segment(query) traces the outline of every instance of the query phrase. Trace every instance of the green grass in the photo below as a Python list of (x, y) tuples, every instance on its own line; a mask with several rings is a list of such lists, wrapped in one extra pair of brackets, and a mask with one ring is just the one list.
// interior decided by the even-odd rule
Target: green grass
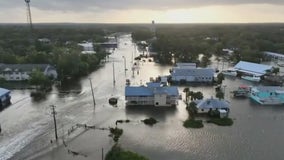
[(114, 145), (111, 150), (107, 153), (105, 160), (150, 160), (146, 158), (145, 157), (138, 154), (130, 151), (126, 151), (117, 145)]
[(211, 123), (213, 123), (220, 126), (232, 126), (233, 124), (233, 120), (230, 118), (224, 117), (226, 118), (212, 118), (206, 122)]
[(202, 120), (188, 119), (185, 121), (184, 120), (183, 126), (186, 128), (200, 128), (204, 127)]

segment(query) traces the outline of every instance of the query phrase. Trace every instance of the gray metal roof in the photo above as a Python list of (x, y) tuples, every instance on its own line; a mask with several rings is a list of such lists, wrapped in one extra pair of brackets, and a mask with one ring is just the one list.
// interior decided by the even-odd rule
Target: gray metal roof
[(125, 89), (125, 96), (154, 96), (154, 94), (166, 94), (172, 96), (178, 96), (179, 94), (177, 87), (171, 86), (161, 86), (161, 84), (159, 83), (147, 83), (148, 86), (126, 86)]
[(55, 68), (48, 64), (0, 64), (0, 72), (7, 71), (14, 71), (29, 72), (33, 71), (35, 69), (39, 69), (40, 71), (44, 71), (48, 66), (55, 69)]
[(211, 99), (199, 100), (193, 101), (197, 104), (196, 107), (200, 109), (210, 109), (210, 108), (214, 109), (225, 108), (229, 108), (229, 106), (230, 106), (228, 102), (224, 100), (215, 99), (213, 98), (209, 98)]
[(241, 61), (239, 62), (233, 67), (237, 70), (242, 72), (246, 72), (251, 74), (255, 74), (256, 76), (260, 76), (266, 74), (267, 70), (271, 70), (272, 68), (272, 66), (261, 64), (253, 63), (251, 62)]
[(171, 74), (173, 76), (212, 76), (213, 78), (214, 74), (214, 69), (208, 68), (175, 68)]

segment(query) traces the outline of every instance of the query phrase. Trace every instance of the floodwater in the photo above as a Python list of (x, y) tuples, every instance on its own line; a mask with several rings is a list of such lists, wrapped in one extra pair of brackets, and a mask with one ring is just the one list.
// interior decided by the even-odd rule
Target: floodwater
[[(131, 72), (132, 54), (135, 56), (139, 54), (131, 41), (130, 34), (119, 37), (119, 46), (109, 58), (103, 67), (89, 75), (93, 85), (96, 104), (94, 109), (90, 84), (88, 77), (84, 78), (76, 84), (72, 84), (70, 89), (81, 92), (65, 94), (60, 94), (55, 90), (44, 100), (40, 102), (35, 102), (29, 97), (30, 91), (12, 91), (12, 105), (0, 113), (0, 121), (3, 131), (0, 137), (0, 160), (13, 159), (31, 159), (50, 160), (59, 159), (63, 160), (76, 159), (101, 159), (102, 147), (105, 154), (114, 144), (107, 130), (98, 130), (79, 128), (67, 135), (73, 125), (80, 124), (95, 125), (99, 127), (115, 127), (115, 121), (119, 119), (130, 119), (130, 123), (117, 125), (124, 130), (119, 142), (122, 147), (139, 153), (153, 160), (171, 160), (175, 159), (182, 160), (194, 159), (215, 160), (228, 160), (253, 159), (257, 160), (280, 159), (284, 156), (282, 149), (284, 142), (284, 106), (260, 106), (247, 99), (236, 99), (229, 93), (241, 84), (255, 85), (244, 80), (227, 77), (224, 82), (225, 88), (225, 99), (231, 103), (230, 117), (234, 119), (233, 126), (225, 127), (204, 123), (204, 129), (187, 129), (182, 126), (183, 122), (188, 116), (183, 101), (179, 100), (179, 105), (175, 108), (131, 107), (125, 107), (124, 92), (125, 80), (129, 78), (133, 85), (145, 84), (150, 78), (160, 75), (168, 75), (171, 66), (164, 66), (146, 61), (140, 63), (139, 71)], [(56, 105), (59, 141), (51, 143), (50, 140), (54, 140), (54, 129), (50, 105)], [(213, 86), (191, 86), (191, 90), (203, 92), (205, 99), (215, 95)], [(160, 122), (150, 128), (139, 121), (152, 116)], [(108, 104), (108, 99), (113, 96), (119, 98), (117, 108)], [(81, 153), (76, 156), (68, 153), (67, 149)], [(183, 86), (178, 88), (184, 99)], [(64, 137), (67, 148), (61, 143)], [(128, 70), (124, 73), (124, 61)], [(115, 76), (115, 86), (114, 83), (113, 72)]]

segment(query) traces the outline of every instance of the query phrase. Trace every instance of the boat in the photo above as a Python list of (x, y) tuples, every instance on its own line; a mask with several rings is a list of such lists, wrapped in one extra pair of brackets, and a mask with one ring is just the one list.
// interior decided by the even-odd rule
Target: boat
[(235, 98), (236, 97), (248, 97), (250, 92), (251, 87), (246, 85), (240, 85), (236, 90), (232, 91), (232, 92)]
[(249, 76), (245, 75), (247, 76), (241, 76), (241, 78), (249, 81), (256, 82), (260, 82), (261, 78), (258, 76), (252, 75), (254, 76)]
[(226, 69), (228, 70), (224, 70), (223, 69), (222, 74), (230, 76), (237, 76), (237, 71), (234, 69)]
[(257, 87), (252, 87), (251, 89), (250, 98), (258, 103), (262, 105), (283, 105), (284, 103), (284, 88), (279, 86), (261, 86)]

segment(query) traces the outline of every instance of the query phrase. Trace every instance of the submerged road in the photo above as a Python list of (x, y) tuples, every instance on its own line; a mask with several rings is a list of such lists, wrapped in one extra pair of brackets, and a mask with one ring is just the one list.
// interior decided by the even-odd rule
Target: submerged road
[[(124, 92), (125, 80), (130, 79), (132, 85), (139, 85), (149, 81), (150, 77), (156, 77), (160, 75), (168, 75), (171, 66), (163, 66), (146, 60), (140, 63), (139, 72), (135, 71), (134, 76), (131, 70), (132, 58), (140, 54), (134, 47), (129, 34), (119, 37), (119, 47), (110, 56), (105, 65), (77, 83), (71, 84), (70, 90), (79, 90), (79, 93), (59, 94), (55, 88), (47, 98), (39, 102), (35, 102), (29, 97), (30, 91), (26, 90), (12, 90), (12, 105), (0, 113), (0, 121), (3, 133), (0, 137), (0, 160), (12, 159), (16, 160), (29, 159), (52, 160), (87, 159), (85, 160), (101, 159), (101, 151), (103, 147), (106, 153), (114, 143), (106, 130), (97, 130), (80, 128), (76, 129), (76, 124), (96, 125), (98, 127), (114, 127), (117, 119), (129, 119), (133, 122), (126, 124), (118, 124), (124, 131), (119, 143), (122, 147), (139, 153), (153, 160), (170, 160), (174, 159), (183, 160), (193, 159), (208, 160), (225, 160), (254, 159), (258, 160), (275, 159), (282, 159), (283, 153), (281, 149), (284, 143), (282, 137), (284, 133), (284, 106), (260, 106), (247, 99), (235, 99), (229, 93), (241, 84), (258, 85), (244, 80), (232, 77), (227, 77), (223, 84), (227, 86), (225, 98), (231, 102), (230, 117), (234, 119), (234, 124), (230, 127), (222, 127), (204, 122), (205, 127), (201, 129), (187, 129), (182, 126), (183, 121), (188, 117), (184, 104), (181, 100), (176, 108), (168, 109), (148, 107), (125, 107)], [(56, 105), (58, 127), (59, 143), (49, 141), (54, 139), (54, 129), (50, 105)], [(203, 92), (205, 98), (209, 98), (215, 94), (213, 86), (191, 86), (190, 90)], [(139, 121), (152, 116), (160, 122), (150, 128)], [(118, 97), (118, 106), (114, 107), (108, 104), (109, 97)], [(90, 77), (92, 82), (96, 104), (94, 109), (89, 79)], [(115, 73), (115, 85), (113, 85), (113, 64)], [(184, 99), (182, 91), (185, 86), (181, 86), (179, 89)], [(124, 61), (128, 70), (124, 73)], [(66, 140), (63, 144), (62, 138)]]

